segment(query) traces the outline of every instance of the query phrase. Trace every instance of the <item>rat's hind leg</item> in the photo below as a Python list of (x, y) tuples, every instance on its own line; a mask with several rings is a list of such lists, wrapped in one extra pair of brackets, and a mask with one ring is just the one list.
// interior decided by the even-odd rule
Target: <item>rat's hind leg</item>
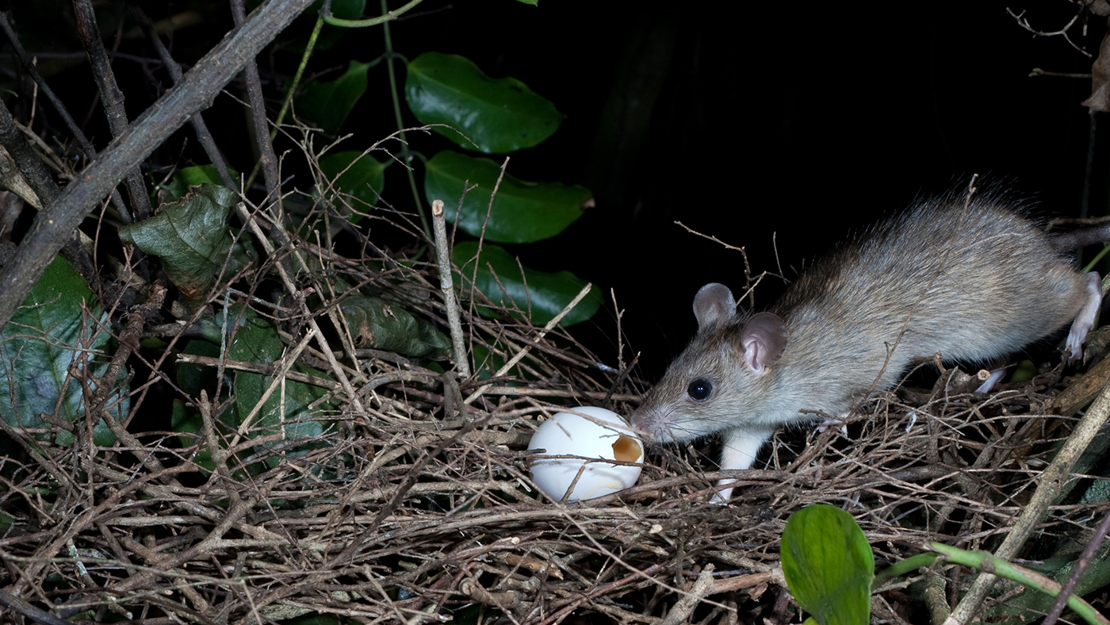
[(1100, 308), (1102, 300), (1101, 284), (1099, 275), (1095, 272), (1090, 272), (1085, 275), (1087, 282), (1087, 298), (1072, 323), (1066, 343), (1065, 358), (1069, 360), (1079, 360), (1082, 356), (1082, 349), (1088, 332), (1094, 327), (1095, 319)]

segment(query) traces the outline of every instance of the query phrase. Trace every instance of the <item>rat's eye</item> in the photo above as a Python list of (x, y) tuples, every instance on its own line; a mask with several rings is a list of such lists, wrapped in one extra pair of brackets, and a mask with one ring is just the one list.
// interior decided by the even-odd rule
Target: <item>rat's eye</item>
[(696, 401), (706, 401), (712, 394), (713, 387), (711, 382), (703, 378), (697, 378), (690, 382), (687, 388), (687, 392), (689, 396)]

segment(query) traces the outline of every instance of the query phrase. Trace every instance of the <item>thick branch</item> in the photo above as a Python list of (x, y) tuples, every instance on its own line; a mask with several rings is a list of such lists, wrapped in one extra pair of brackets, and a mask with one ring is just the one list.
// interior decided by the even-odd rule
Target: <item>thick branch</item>
[(310, 4), (313, 0), (268, 0), (256, 10), (242, 27), (233, 31), (187, 73), (183, 81), (170, 90), (132, 124), (123, 135), (117, 137), (97, 159), (39, 215), (22, 242), (14, 259), (0, 271), (0, 328), (7, 323), (50, 261), (81, 221), (130, 169), (135, 168), (192, 115), (208, 107), (219, 92), (238, 71)]

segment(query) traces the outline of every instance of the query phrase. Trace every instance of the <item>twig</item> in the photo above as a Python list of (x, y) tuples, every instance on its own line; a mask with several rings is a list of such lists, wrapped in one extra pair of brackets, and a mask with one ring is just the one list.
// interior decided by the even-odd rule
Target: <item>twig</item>
[[(87, 160), (92, 161), (97, 155), (95, 148), (85, 136), (65, 107), (39, 72), (32, 58), (26, 53), (17, 35), (11, 27), (4, 14), (0, 12), (0, 27), (24, 69), (32, 78), (36, 86), (50, 102), (70, 133), (84, 153)], [(39, 181), (53, 189), (47, 198), (35, 183), (35, 179), (28, 180), (46, 205), (58, 194), (59, 190), (48, 175)], [(123, 200), (113, 186), (111, 191), (112, 203), (118, 210), (124, 207)], [(29, 172), (26, 163), (20, 163), (20, 168), (26, 176)], [(37, 163), (32, 169), (37, 169), (42, 163)]]
[[(543, 328), (533, 340), (533, 344), (539, 343), (546, 335), (550, 331), (591, 291), (592, 284), (587, 283), (569, 304), (549, 322)], [(510, 370), (531, 350), (532, 345), (526, 345), (497, 371), (494, 377), (500, 377)], [(470, 404), (487, 391), (493, 385), (487, 384), (478, 389), (465, 400), (463, 404)]]
[[(110, 131), (113, 137), (119, 137), (127, 130), (128, 121), (124, 105), (124, 96), (117, 83), (96, 21), (95, 12), (90, 0), (74, 0), (73, 5), (79, 35), (86, 52), (105, 112)], [(127, 172), (125, 182), (132, 206), (138, 219), (144, 219), (150, 215), (150, 202), (141, 172), (136, 167)], [(131, 223), (132, 219), (131, 213), (121, 206), (120, 211), (121, 220), (125, 223)]]
[[(356, 411), (360, 413), (364, 412), (362, 402), (342, 368), (336, 359), (332, 350), (316, 321), (313, 313), (308, 308), (303, 295), (297, 288), (293, 280), (281, 263), (274, 263), (276, 268), (286, 289), (294, 298), (299, 308), (306, 318), (307, 322), (314, 332), (314, 336), (328, 362)], [(241, 202), (237, 204), (237, 210), (268, 255), (273, 255), (275, 251), (274, 247), (265, 236), (253, 215), (248, 212), (244, 204)]]
[(518, 386), (491, 386), (486, 389), (487, 393), (496, 395), (530, 397), (557, 397), (570, 398), (585, 397), (596, 400), (603, 400), (607, 398), (612, 401), (633, 402), (638, 402), (643, 398), (637, 394), (611, 394), (611, 391), (581, 391), (562, 389), (555, 389), (533, 388)]
[[(252, 408), (250, 413), (243, 419), (236, 433), (229, 446), (233, 447), (237, 444), (242, 436), (246, 435), (252, 422), (278, 387), (284, 385), (285, 376), (296, 362), (304, 348), (316, 335), (319, 329), (312, 325), (303, 337), (292, 350), (287, 353), (283, 359), (279, 370), (260, 398)], [(280, 416), (284, 415), (283, 409)]]
[[(231, 178), (227, 164), (205, 123), (202, 114), (198, 113), (189, 119), (200, 144), (220, 177), (221, 182), (230, 189), (238, 189), (236, 181)], [(153, 45), (174, 84), (180, 83), (183, 77), (182, 71), (154, 29), (149, 17), (138, 6), (130, 6), (129, 8), (138, 21), (144, 32)]]
[[(1002, 560), (1012, 560), (1046, 513), (1050, 504), (1068, 479), (1073, 466), (1096, 435), (1110, 413), (1110, 386), (1107, 386), (1077, 425), (1052, 462), (1043, 472), (1033, 496), (1018, 518), (1013, 528), (993, 555)], [(989, 593), (996, 579), (994, 575), (983, 573), (973, 583), (971, 587), (946, 621), (944, 625), (965, 625), (974, 616)]]
[[(179, 353), (175, 356), (177, 364), (192, 364), (204, 366), (218, 367), (222, 366), (226, 369), (256, 373), (270, 377), (281, 375), (282, 362), (259, 363), (244, 361), (221, 359), (216, 357)], [(308, 384), (335, 391), (341, 391), (342, 387), (339, 383), (329, 379), (293, 371), (285, 371), (283, 375), (287, 380)]]
[(984, 551), (967, 551), (934, 541), (929, 543), (929, 548), (943, 555), (947, 561), (974, 568), (983, 571), (992, 571), (1025, 587), (1034, 589), (1065, 600), (1067, 604), (1089, 623), (1097, 623), (1101, 625), (1110, 625), (1110, 621), (1103, 617), (1091, 604), (1076, 596), (1068, 596), (1060, 593), (1060, 585), (1052, 579), (1032, 570), (1010, 562)]
[(1070, 598), (1081, 576), (1085, 572), (1096, 552), (1103, 542), (1110, 528), (1110, 512), (1108, 512), (1093, 536), (1091, 536), (1086, 547), (1080, 556), (1074, 569), (1065, 584), (1061, 589), (1052, 608), (1043, 621), (1043, 625), (1055, 625), (1062, 613), (1064, 608), (1069, 605)]
[(450, 252), (446, 234), (444, 204), (442, 200), (436, 199), (432, 203), (433, 226), (440, 279), (440, 289), (445, 304), (455, 357), (456, 366), (462, 379), (469, 378), (471, 374), (461, 326), (457, 299), (454, 293)]
[(57, 252), (84, 218), (127, 172), (136, 167), (192, 115), (209, 106), (217, 94), (248, 60), (254, 56), (310, 4), (313, 0), (268, 0), (257, 9), (243, 26), (231, 32), (193, 67), (183, 80), (148, 109), (87, 168), (83, 171), (78, 181), (67, 187), (54, 202), (48, 202), (48, 210), (40, 212), (18, 248), (15, 258), (0, 271), (0, 327), (5, 326)]
[(715, 569), (714, 564), (710, 563), (704, 567), (690, 591), (680, 599), (668, 613), (660, 625), (679, 625), (690, 622), (694, 610), (704, 597), (708, 595), (714, 588), (713, 573)]
[(330, 25), (351, 28), (359, 28), (371, 26), (384, 23), (397, 18), (402, 14), (410, 10), (423, 0), (411, 0), (407, 4), (397, 9), (384, 12), (381, 16), (359, 20), (350, 20), (339, 18), (329, 15), (324, 15), (324, 21)]

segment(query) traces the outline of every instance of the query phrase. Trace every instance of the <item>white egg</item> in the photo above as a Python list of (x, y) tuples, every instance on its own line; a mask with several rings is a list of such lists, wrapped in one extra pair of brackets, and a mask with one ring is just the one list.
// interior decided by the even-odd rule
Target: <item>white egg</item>
[[(595, 498), (627, 488), (635, 484), (641, 472), (641, 466), (629, 466), (593, 461), (597, 459), (627, 462), (641, 462), (643, 457), (643, 444), (638, 440), (622, 417), (611, 411), (596, 407), (579, 407), (574, 409), (579, 415), (561, 411), (542, 423), (531, 439), (528, 449), (544, 449), (544, 453), (532, 461), (530, 468), (534, 483), (553, 500), (562, 500), (581, 469), (581, 474), (571, 493), (565, 497), (567, 501)], [(549, 456), (578, 456), (574, 458), (543, 458)]]

